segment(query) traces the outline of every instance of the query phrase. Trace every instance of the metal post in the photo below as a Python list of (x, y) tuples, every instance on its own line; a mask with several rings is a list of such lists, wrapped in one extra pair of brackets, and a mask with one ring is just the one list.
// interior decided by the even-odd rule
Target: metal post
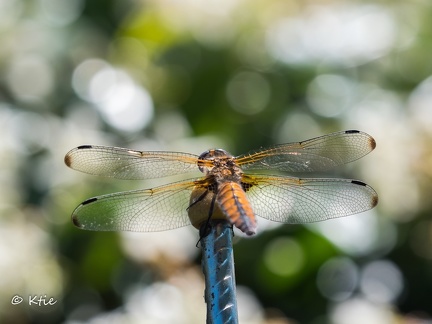
[(210, 225), (210, 233), (201, 239), (202, 255), (202, 266), (205, 279), (205, 299), (207, 306), (207, 323), (212, 324), (227, 323), (234, 324), (238, 323), (237, 302), (236, 297), (235, 274), (232, 243), (233, 231), (231, 226), (228, 221), (222, 220), (213, 220), (204, 227)]

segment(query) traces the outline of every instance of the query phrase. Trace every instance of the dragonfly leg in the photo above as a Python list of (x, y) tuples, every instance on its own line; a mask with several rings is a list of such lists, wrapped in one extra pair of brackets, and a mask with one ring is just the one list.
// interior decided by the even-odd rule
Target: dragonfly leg
[(207, 195), (209, 192), (209, 190), (205, 190), (201, 195), (188, 206), (186, 210), (188, 210), (193, 206), (204, 199)]

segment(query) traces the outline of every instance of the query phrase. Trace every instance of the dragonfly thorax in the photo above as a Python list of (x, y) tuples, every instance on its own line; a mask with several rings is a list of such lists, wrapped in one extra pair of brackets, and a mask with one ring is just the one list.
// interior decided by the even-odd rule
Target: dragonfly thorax
[(204, 174), (213, 176), (217, 180), (219, 178), (223, 178), (228, 179), (232, 177), (237, 178), (241, 171), (235, 161), (233, 156), (225, 150), (219, 149), (214, 149), (203, 152), (199, 157), (198, 166), (201, 172), (205, 173)]

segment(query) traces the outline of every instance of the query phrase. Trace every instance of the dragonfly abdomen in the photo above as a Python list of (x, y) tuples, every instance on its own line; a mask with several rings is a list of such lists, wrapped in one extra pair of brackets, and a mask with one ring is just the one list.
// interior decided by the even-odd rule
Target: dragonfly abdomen
[(217, 197), (216, 199), (219, 206), (222, 211), (227, 217), (232, 224), (248, 235), (253, 235), (256, 231), (256, 220), (251, 206), (244, 191), (239, 183), (228, 181), (219, 184)]

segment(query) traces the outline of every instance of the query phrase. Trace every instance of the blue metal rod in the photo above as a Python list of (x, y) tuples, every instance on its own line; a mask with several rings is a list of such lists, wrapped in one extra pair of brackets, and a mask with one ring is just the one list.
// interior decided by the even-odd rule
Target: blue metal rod
[(202, 255), (202, 266), (205, 279), (205, 299), (207, 306), (207, 323), (216, 324), (223, 323), (238, 324), (238, 318), (236, 294), (235, 275), (232, 242), (233, 232), (232, 227), (227, 220), (212, 220), (210, 223), (210, 233), (201, 239)]

